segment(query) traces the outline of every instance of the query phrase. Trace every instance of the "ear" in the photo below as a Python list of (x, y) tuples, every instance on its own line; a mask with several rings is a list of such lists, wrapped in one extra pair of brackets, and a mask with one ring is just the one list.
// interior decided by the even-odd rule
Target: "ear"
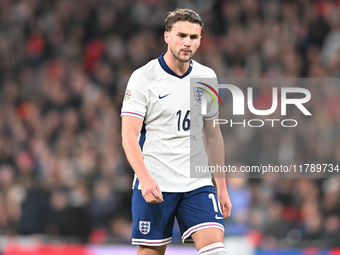
[(168, 44), (169, 40), (169, 33), (170, 32), (166, 31), (164, 33), (164, 39), (167, 44)]

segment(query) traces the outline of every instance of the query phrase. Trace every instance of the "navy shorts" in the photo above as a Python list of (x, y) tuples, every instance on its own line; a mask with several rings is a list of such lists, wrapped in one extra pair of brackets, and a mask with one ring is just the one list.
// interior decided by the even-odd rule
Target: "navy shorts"
[(189, 192), (179, 193), (173, 193), (163, 192), (163, 197), (164, 201), (162, 203), (152, 204), (146, 202), (142, 195), (141, 191), (136, 189), (133, 191), (132, 202), (132, 215), (133, 219), (132, 240), (132, 244), (138, 245), (155, 246), (159, 246), (167, 244), (171, 242), (174, 223), (176, 217), (179, 224), (183, 243), (194, 243), (190, 235), (199, 230), (207, 228), (217, 228), (224, 231), (223, 219), (219, 203), (213, 186), (205, 186)]

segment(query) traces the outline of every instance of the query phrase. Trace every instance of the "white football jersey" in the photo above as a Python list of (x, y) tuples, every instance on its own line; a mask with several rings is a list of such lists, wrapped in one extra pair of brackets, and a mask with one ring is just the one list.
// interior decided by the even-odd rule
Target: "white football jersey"
[[(190, 178), (190, 126), (194, 120), (190, 120), (190, 78), (215, 78), (217, 82), (216, 73), (211, 69), (198, 63), (198, 62), (191, 60), (189, 69), (184, 75), (180, 76), (175, 73), (168, 67), (163, 58), (164, 54), (157, 59), (152, 60), (142, 67), (133, 72), (128, 83), (122, 108), (121, 115), (128, 115), (143, 119), (145, 124), (146, 133), (146, 137), (143, 149), (143, 158), (148, 171), (158, 184), (162, 192), (187, 192), (206, 185), (212, 185), (211, 178)], [(208, 159), (204, 148), (202, 134), (199, 134), (194, 137), (198, 137), (197, 144), (192, 152), (199, 160), (200, 164), (208, 165)], [(203, 119), (212, 119), (216, 117), (218, 113), (218, 106), (208, 101), (207, 114), (199, 120), (195, 120), (195, 125), (199, 125), (201, 131), (203, 127)], [(140, 189), (140, 184), (135, 175), (133, 187)], [(203, 148), (199, 150), (196, 148)]]

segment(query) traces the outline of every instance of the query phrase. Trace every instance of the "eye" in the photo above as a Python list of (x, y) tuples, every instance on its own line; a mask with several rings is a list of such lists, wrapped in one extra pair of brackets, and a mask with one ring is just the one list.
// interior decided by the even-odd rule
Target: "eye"
[(190, 37), (190, 38), (194, 40), (194, 39), (198, 39), (198, 35), (194, 35)]

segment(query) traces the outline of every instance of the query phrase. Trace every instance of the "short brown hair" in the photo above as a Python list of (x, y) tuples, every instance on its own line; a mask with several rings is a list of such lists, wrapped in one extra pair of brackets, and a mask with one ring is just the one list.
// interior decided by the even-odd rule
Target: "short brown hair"
[(176, 9), (176, 10), (168, 12), (168, 16), (166, 18), (164, 22), (165, 28), (166, 31), (170, 32), (174, 24), (179, 21), (187, 21), (192, 23), (199, 24), (201, 27), (201, 34), (203, 33), (204, 27), (203, 21), (199, 14), (192, 10), (188, 9)]

